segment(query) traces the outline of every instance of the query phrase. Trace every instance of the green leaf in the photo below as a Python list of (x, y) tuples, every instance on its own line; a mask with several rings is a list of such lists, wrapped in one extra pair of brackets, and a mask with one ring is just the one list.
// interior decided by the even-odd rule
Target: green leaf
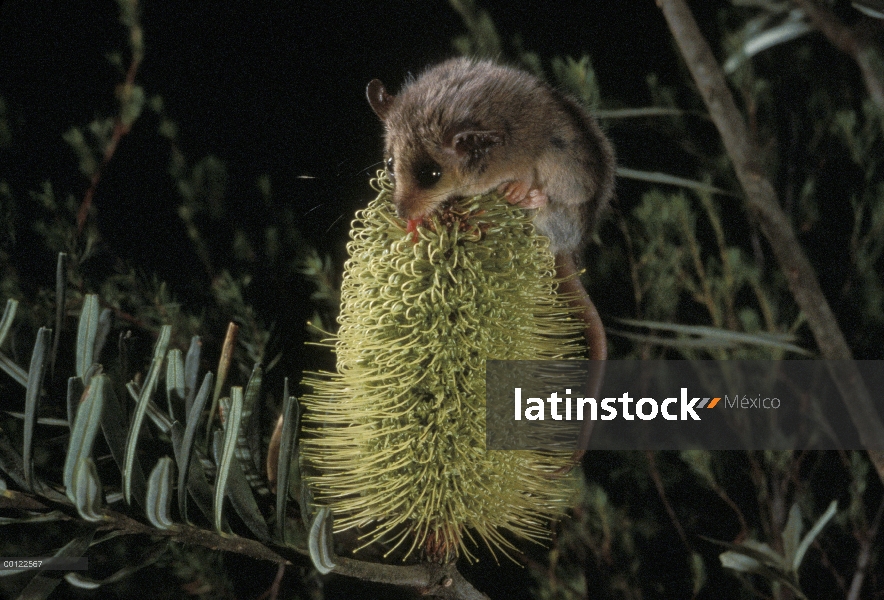
[(136, 449), (148, 402), (156, 387), (159, 374), (169, 341), (171, 333), (171, 327), (165, 324), (161, 329), (155, 349), (153, 361), (147, 375), (144, 386), (141, 390), (132, 421), (128, 434), (123, 473), (122, 472), (124, 498), (129, 505), (131, 499), (133, 471), (136, 460)]
[(99, 319), (99, 309), (98, 296), (94, 294), (87, 294), (84, 298), (83, 306), (80, 316), (77, 336), (75, 369), (76, 375), (84, 379), (84, 383), (88, 383), (85, 379), (86, 372), (94, 362), (93, 354)]
[(797, 503), (794, 503), (790, 509), (788, 519), (782, 533), (783, 547), (785, 561), (785, 565), (792, 567), (791, 571), (795, 571), (797, 567), (794, 563), (797, 549), (800, 543), (803, 527), (801, 511)]
[(0, 347), (1, 347), (7, 335), (14, 320), (18, 305), (18, 301), (13, 299), (8, 299), (1, 319), (0, 320)]
[[(120, 403), (113, 386), (105, 386), (105, 400), (102, 413), (101, 426), (103, 434), (114, 460), (122, 474), (125, 468), (126, 444), (126, 434), (127, 428)], [(140, 464), (136, 461), (133, 466), (131, 477), (131, 483), (133, 495), (140, 505), (145, 495), (145, 477)]]
[(87, 459), (91, 456), (93, 445), (102, 417), (103, 409), (105, 402), (105, 385), (109, 382), (106, 374), (92, 378), (86, 397), (78, 409), (70, 434), (68, 448), (63, 470), (63, 484), (67, 490), (68, 497), (72, 502), (76, 502), (71, 488), (75, 469), (80, 462)]
[(318, 511), (310, 529), (310, 534), (308, 540), (308, 548), (311, 559), (317, 571), (324, 575), (333, 571), (336, 566), (331, 537), (332, 527), (332, 516), (329, 507), (323, 507)]
[(67, 263), (67, 253), (59, 252), (57, 260), (56, 276), (55, 313), (55, 334), (53, 339), (51, 357), (51, 372), (54, 376), (57, 355), (63, 326), (66, 301)]
[(656, 172), (649, 172), (621, 167), (617, 167), (617, 176), (628, 179), (675, 186), (683, 188), (735, 197), (738, 195), (706, 183), (664, 173)]
[[(61, 581), (61, 578), (56, 577), (38, 572), (38, 574), (31, 580), (18, 597), (18, 600), (45, 600), (54, 590)], [(55, 557), (81, 557), (88, 549), (95, 533), (95, 529), (91, 529), (83, 535), (75, 538), (54, 554)]]
[(193, 336), (185, 360), (185, 365), (184, 369), (185, 375), (185, 416), (189, 414), (196, 390), (200, 363), (201, 345), (201, 341), (199, 336)]
[(837, 511), (837, 501), (833, 500), (829, 505), (825, 512), (807, 533), (802, 540), (796, 551), (792, 564), (792, 570), (796, 572), (803, 560), (804, 556), (812, 543), (821, 532), (825, 526), (835, 515)]
[[(238, 460), (231, 461), (228, 477), (226, 494), (236, 512), (254, 535), (262, 541), (269, 541), (269, 529), (257, 505), (249, 483)], [(223, 455), (222, 440), (217, 431), (212, 443), (216, 462), (219, 463)]]
[(187, 522), (186, 500), (187, 496), (187, 487), (186, 482), (188, 482), (193, 446), (200, 418), (213, 383), (213, 374), (210, 372), (205, 375), (198, 394), (188, 412), (186, 426), (182, 443), (181, 451), (178, 461), (179, 474), (178, 483), (178, 499), (179, 511), (182, 519)]
[(185, 388), (184, 363), (180, 349), (170, 349), (168, 355), (166, 374), (166, 392), (169, 417), (175, 421), (174, 403), (184, 400)]
[(243, 401), (243, 391), (241, 387), (235, 385), (231, 390), (230, 409), (224, 424), (224, 440), (223, 447), (216, 477), (214, 496), (214, 523), (216, 531), (220, 534), (224, 533), (221, 528), (223, 515), (223, 501), (227, 491), (227, 485), (232, 462), (235, 458), (235, 450), (237, 438), (241, 422)]
[(170, 516), (170, 510), (172, 494), (172, 472), (173, 462), (171, 458), (164, 456), (157, 462), (148, 479), (145, 508), (147, 516), (151, 523), (159, 529), (169, 529), (174, 523)]
[(34, 346), (27, 380), (24, 411), (25, 415), (23, 437), (23, 462), (26, 485), (33, 491), (33, 438), (43, 378), (45, 371), (46, 363), (45, 359), (50, 348), (52, 330), (42, 327), (38, 331), (36, 342)]
[(102, 486), (93, 460), (88, 456), (79, 459), (74, 469), (70, 486), (67, 490), (68, 496), (73, 502), (82, 518), (89, 522), (98, 522), (103, 520), (102, 507), (103, 507)]
[(300, 408), (296, 398), (288, 395), (288, 379), (286, 378), (284, 386), (283, 423), (280, 439), (277, 474), (276, 523), (276, 533), (279, 540), (284, 544), (286, 543), (285, 527), (289, 492), (289, 476), (293, 450), (297, 436), (300, 417)]

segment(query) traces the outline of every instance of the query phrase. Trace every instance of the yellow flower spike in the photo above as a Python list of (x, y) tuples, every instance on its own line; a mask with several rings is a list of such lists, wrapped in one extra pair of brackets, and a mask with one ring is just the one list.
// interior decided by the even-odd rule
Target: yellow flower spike
[(555, 477), (556, 470), (569, 464), (570, 454), (485, 451), (485, 359), (540, 360), (583, 357), (582, 324), (556, 292), (554, 261), (545, 239), (536, 235), (530, 217), (494, 194), (459, 201), (418, 229), (417, 242), (395, 215), (390, 184), (382, 175), (372, 185), (380, 194), (354, 221), (341, 290), (340, 329), (334, 342), (338, 363), (337, 374), (317, 373), (304, 379), (314, 390), (302, 400), (305, 411), (301, 455), (307, 469), (307, 480), (317, 502), (333, 509), (336, 530), (365, 527), (361, 548), (376, 542), (388, 543), (387, 556), (396, 551), (403, 560), (418, 550), (427, 559), (446, 563), (461, 554), (472, 560), (468, 545), (476, 543), (473, 532), (496, 554), (514, 551), (512, 536), (538, 541), (548, 536), (546, 524), (564, 512), (574, 491), (568, 477)]

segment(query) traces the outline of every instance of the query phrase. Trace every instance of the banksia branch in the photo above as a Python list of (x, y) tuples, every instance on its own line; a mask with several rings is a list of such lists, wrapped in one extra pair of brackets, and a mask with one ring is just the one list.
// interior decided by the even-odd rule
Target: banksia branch
[(314, 391), (303, 399), (305, 432), (301, 448), (316, 501), (333, 509), (336, 531), (363, 527), (363, 547), (378, 541), (404, 559), (417, 550), (430, 560), (446, 562), (461, 554), (473, 559), (466, 542), (475, 532), (492, 551), (514, 549), (510, 535), (533, 540), (548, 538), (548, 522), (562, 514), (569, 504), (572, 487), (569, 478), (555, 473), (569, 464), (571, 454), (485, 450), (485, 359), (542, 360), (580, 358), (584, 353), (583, 328), (564, 297), (556, 296), (555, 266), (546, 238), (536, 235), (529, 215), (493, 194), (458, 201), (420, 227), (414, 237), (394, 214), (390, 183), (381, 176), (379, 197), (356, 215), (341, 292), (340, 330), (334, 339), (338, 372), (313, 375), (304, 380)]

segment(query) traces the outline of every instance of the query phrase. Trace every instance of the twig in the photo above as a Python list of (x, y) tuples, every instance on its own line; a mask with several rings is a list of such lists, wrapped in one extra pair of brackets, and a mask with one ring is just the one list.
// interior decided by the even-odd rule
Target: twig
[(872, 546), (877, 534), (884, 512), (884, 501), (883, 499), (877, 511), (869, 530), (860, 542), (860, 550), (857, 561), (857, 568), (852, 579), (850, 588), (846, 596), (846, 600), (858, 600), (864, 579), (868, 571), (868, 567), (871, 560), (871, 552)]
[[(114, 120), (114, 125), (111, 137), (105, 148), (101, 163), (92, 175), (90, 185), (85, 194), (77, 213), (77, 234), (82, 233), (97, 187), (101, 179), (103, 171), (112, 158), (121, 140), (131, 129), (134, 120), (125, 118), (126, 108), (131, 99), (135, 86), (135, 78), (144, 55), (143, 36), (143, 31), (136, 17), (129, 23), (130, 33), (130, 46), (132, 54), (131, 61), (124, 81), (118, 89), (118, 96), (120, 103), (120, 110)], [(129, 14), (133, 16), (137, 14), (138, 6), (138, 0), (127, 0), (132, 5), (128, 8)]]
[(746, 198), (748, 208), (759, 224), (787, 280), (791, 292), (807, 320), (823, 358), (829, 360), (830, 373), (840, 393), (863, 444), (867, 449), (880, 479), (884, 482), (884, 451), (879, 450), (884, 434), (884, 426), (871, 401), (869, 393), (856, 366), (852, 361), (852, 355), (835, 317), (820, 287), (815, 273), (797, 239), (790, 220), (779, 206), (775, 191), (758, 158), (762, 154), (750, 137), (745, 121), (736, 106), (723, 74), (684, 0), (656, 0), (676, 41), (722, 139)]
[(880, 58), (876, 58), (877, 50), (873, 41), (873, 34), (870, 17), (863, 17), (856, 26), (850, 27), (841, 22), (828, 8), (808, 0), (793, 0), (830, 42), (834, 46), (851, 57), (857, 64), (870, 97), (880, 109), (884, 112), (884, 80), (880, 65)]

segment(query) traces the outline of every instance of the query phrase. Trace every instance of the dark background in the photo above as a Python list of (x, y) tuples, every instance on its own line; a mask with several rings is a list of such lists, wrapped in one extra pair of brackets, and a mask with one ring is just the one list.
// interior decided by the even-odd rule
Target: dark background
[[(459, 15), (444, 1), (386, 0), (382, 3), (162, 1), (141, 2), (146, 54), (136, 79), (148, 96), (162, 96), (166, 116), (178, 124), (177, 146), (192, 164), (210, 153), (224, 161), (228, 170), (227, 201), (238, 226), (259, 230), (270, 214), (261, 206), (256, 181), (269, 174), (275, 202), (294, 207), (298, 226), (308, 243), (342, 263), (352, 213), (375, 195), (368, 184), (382, 158), (381, 125), (365, 101), (366, 82), (379, 77), (394, 91), (406, 76), (454, 54), (451, 39), (466, 32)], [(118, 22), (118, 5), (111, 0), (78, 1), (6, 0), (0, 6), (0, 88), (11, 132), (11, 144), (0, 148), (0, 179), (9, 183), (17, 209), (15, 240), (0, 239), (0, 244), (16, 261), (25, 293), (52, 285), (56, 257), (28, 224), (36, 205), (28, 202), (28, 192), (51, 180), (58, 197), (80, 202), (90, 183), (78, 170), (77, 157), (61, 136), (67, 130), (116, 113), (115, 89), (124, 76), (105, 55), (119, 51), (128, 66), (127, 30)], [(550, 57), (591, 55), (606, 108), (650, 106), (647, 76), (655, 73), (663, 84), (683, 87), (687, 79), (662, 17), (653, 1), (582, 0), (571, 2), (483, 2), (506, 44), (518, 35), (524, 48), (538, 53), (548, 68)], [(169, 171), (169, 143), (157, 134), (159, 119), (146, 109), (104, 171), (93, 202), (106, 254), (170, 283), (175, 297), (198, 314), (210, 282), (176, 213), (180, 199)], [(669, 142), (643, 129), (642, 122), (607, 123), (621, 166), (696, 176), (678, 169), (690, 164)], [(463, 569), (468, 579), (495, 597), (522, 597), (530, 580), (526, 570), (504, 560), (499, 567), (484, 553), (481, 564)], [(274, 298), (252, 298), (266, 322), (291, 322), (289, 352), (303, 352), (303, 322), (311, 313), (309, 284), (296, 282), (300, 295), (281, 304)], [(670, 530), (641, 551), (657, 561), (641, 573), (659, 583), (658, 589), (679, 589), (690, 579), (683, 557), (670, 554), (680, 541)], [(730, 4), (719, 0), (689, 3), (713, 48), (719, 51), (719, 11)], [(228, 570), (255, 580), (252, 592), (240, 597), (257, 597), (271, 582), (275, 571), (229, 556)], [(615, 210), (626, 211), (648, 187), (619, 180)], [(727, 539), (735, 533), (698, 508), (696, 514), (708, 536)], [(611, 487), (612, 502), (628, 504), (651, 487), (638, 490)], [(353, 597), (348, 580), (329, 581), (328, 598)], [(785, 107), (804, 90), (778, 82)], [(601, 299), (603, 316), (619, 311), (617, 298)], [(854, 67), (832, 50), (832, 68)], [(632, 469), (626, 458), (602, 455), (602, 460)], [(385, 597), (389, 590), (369, 588), (362, 597)], [(699, 98), (685, 94), (684, 108), (699, 108)], [(708, 544), (707, 564), (715, 565), (716, 548)], [(704, 593), (714, 594), (718, 570)], [(717, 145), (714, 128), (708, 127), (710, 145)], [(231, 225), (219, 224), (225, 236)], [(302, 368), (297, 358), (285, 360)]]

